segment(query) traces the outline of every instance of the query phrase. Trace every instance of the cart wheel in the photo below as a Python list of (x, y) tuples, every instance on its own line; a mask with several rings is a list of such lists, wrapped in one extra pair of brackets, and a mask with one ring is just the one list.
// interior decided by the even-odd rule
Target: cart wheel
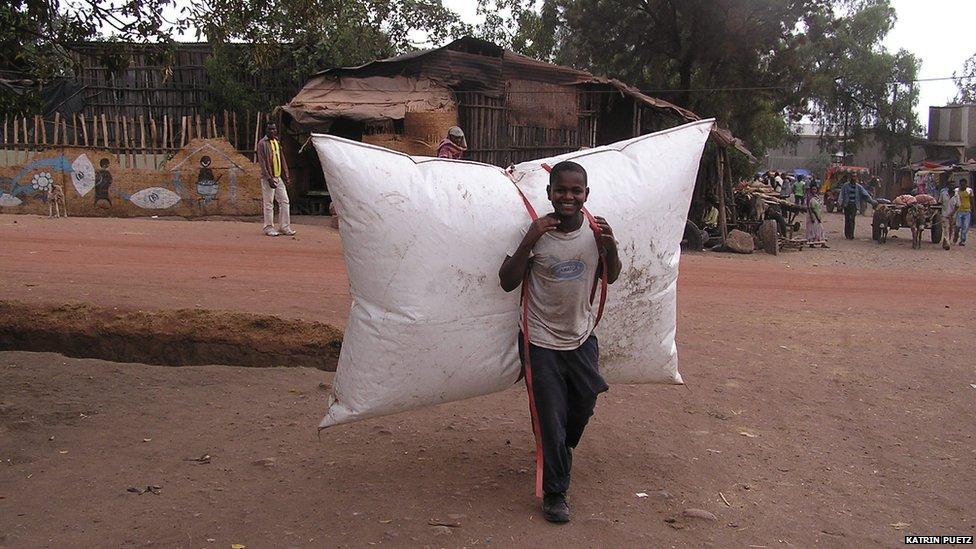
[(767, 253), (773, 255), (777, 255), (779, 250), (778, 241), (778, 227), (775, 220), (766, 220), (761, 226), (759, 232), (759, 238), (762, 244), (763, 250)]
[(940, 217), (938, 220), (934, 221), (931, 227), (931, 232), (930, 234), (932, 243), (936, 244), (941, 242), (943, 237), (943, 225)]
[(683, 236), (683, 239), (687, 248), (696, 251), (702, 251), (704, 242), (703, 243), (702, 232), (691, 220), (687, 220)]

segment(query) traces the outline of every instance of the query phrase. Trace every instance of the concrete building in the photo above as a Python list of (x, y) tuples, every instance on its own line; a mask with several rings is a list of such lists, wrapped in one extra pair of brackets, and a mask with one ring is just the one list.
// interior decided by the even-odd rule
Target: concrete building
[(927, 159), (935, 160), (949, 160), (962, 163), (968, 159), (976, 157), (976, 105), (971, 104), (963, 105), (929, 106), (928, 142), (925, 147)]
[[(799, 135), (797, 141), (768, 151), (763, 160), (763, 170), (789, 171), (796, 168), (805, 168), (816, 174), (822, 174), (831, 162), (867, 167), (872, 173), (882, 176), (889, 174), (893, 166), (886, 162), (882, 145), (869, 129), (854, 154), (844, 155), (839, 144), (830, 145), (826, 150), (822, 150), (818, 124), (805, 123), (793, 126)], [(913, 147), (911, 161), (917, 161), (926, 157), (921, 141)]]

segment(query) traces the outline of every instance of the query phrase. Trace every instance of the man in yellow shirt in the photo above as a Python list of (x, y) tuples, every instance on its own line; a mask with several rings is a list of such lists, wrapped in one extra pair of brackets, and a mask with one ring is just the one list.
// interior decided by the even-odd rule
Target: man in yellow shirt
[[(289, 199), (285, 185), (290, 182), (288, 168), (282, 153), (276, 124), (272, 122), (267, 124), (264, 137), (258, 142), (256, 153), (261, 172), (260, 180), (263, 202), (264, 225), (263, 229), (266, 236), (275, 236), (282, 235), (291, 236), (297, 234), (290, 226)], [(275, 229), (273, 200), (277, 200), (279, 208), (279, 228)]]
[(967, 234), (972, 220), (973, 207), (975, 202), (973, 190), (969, 188), (968, 180), (960, 180), (959, 188), (953, 200), (955, 206), (956, 226), (959, 232), (959, 246), (965, 246), (967, 238)]

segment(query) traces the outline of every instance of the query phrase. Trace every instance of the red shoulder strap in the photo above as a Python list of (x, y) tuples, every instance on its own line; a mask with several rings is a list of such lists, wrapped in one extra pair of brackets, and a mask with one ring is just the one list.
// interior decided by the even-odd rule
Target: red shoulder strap
[[(543, 495), (543, 448), (541, 438), (541, 428), (533, 392), (531, 363), (530, 362), (530, 343), (528, 329), (528, 298), (529, 275), (527, 271), (521, 285), (521, 291), (523, 354), (523, 369), (528, 395), (530, 414), (536, 446), (536, 460), (535, 493), (540, 499)], [(536, 211), (522, 191), (515, 185), (517, 191), (522, 199), (527, 212), (534, 222), (538, 217)]]
[[(600, 259), (599, 258), (598, 268), (601, 272), (600, 281), (601, 293), (594, 327), (599, 324), (602, 317), (607, 296), (608, 290), (608, 264), (606, 258), (606, 253), (601, 241), (602, 232), (595, 219), (585, 207), (582, 210), (594, 234)], [(590, 303), (592, 304), (595, 297), (597, 284), (595, 279), (591, 290)]]

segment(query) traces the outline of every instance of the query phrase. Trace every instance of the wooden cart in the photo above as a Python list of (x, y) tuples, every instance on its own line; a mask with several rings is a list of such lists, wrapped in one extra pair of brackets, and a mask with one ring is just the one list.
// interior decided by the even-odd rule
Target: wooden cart
[(937, 244), (942, 242), (944, 229), (943, 225), (940, 205), (936, 204), (925, 205), (919, 204), (905, 205), (893, 204), (881, 204), (875, 209), (872, 220), (872, 239), (880, 244), (884, 244), (887, 240), (889, 231), (907, 227), (912, 227), (913, 223), (911, 216), (917, 213), (921, 221), (918, 225), (918, 234), (913, 234), (913, 247), (917, 249), (920, 245), (922, 234), (925, 230), (930, 230), (930, 241)]

